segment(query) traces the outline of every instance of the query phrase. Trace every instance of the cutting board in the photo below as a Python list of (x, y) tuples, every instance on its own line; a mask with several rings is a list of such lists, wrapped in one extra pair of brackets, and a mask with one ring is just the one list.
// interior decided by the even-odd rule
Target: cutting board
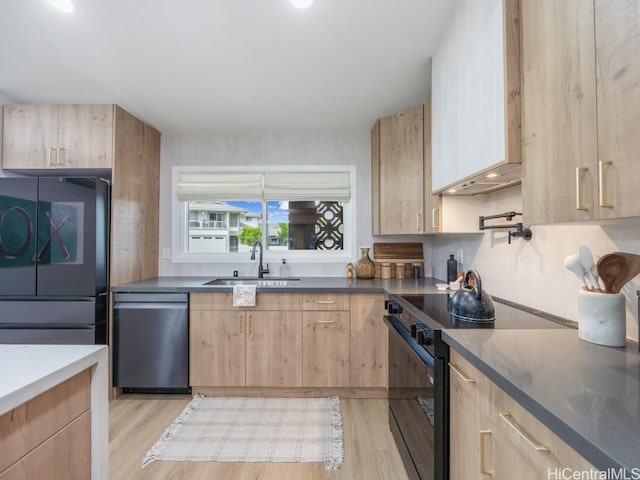
[(424, 259), (423, 248), (423, 244), (416, 242), (408, 243), (373, 243), (373, 256), (375, 260), (413, 259), (422, 261)]

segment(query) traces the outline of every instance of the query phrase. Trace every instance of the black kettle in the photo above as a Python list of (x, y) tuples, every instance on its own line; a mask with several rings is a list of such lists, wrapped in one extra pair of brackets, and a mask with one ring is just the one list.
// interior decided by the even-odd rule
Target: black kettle
[[(482, 289), (481, 277), (476, 270), (468, 270), (464, 278), (464, 281), (459, 290), (455, 292), (452, 298), (450, 312), (452, 316), (459, 320), (471, 322), (495, 322), (495, 307), (489, 294)], [(468, 283), (472, 276), (475, 280), (475, 285)]]

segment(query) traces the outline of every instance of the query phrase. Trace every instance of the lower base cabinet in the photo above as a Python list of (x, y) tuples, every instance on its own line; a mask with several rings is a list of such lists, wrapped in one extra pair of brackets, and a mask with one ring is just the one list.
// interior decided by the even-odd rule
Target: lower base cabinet
[(451, 349), (450, 372), (450, 476), (451, 480), (493, 479), (498, 480), (537, 480), (544, 478), (557, 469), (570, 469), (574, 471), (596, 470), (591, 464), (466, 360), (457, 352)]
[(303, 387), (349, 387), (349, 311), (337, 311), (325, 312), (319, 311), (317, 312), (304, 312), (303, 317), (304, 324), (303, 341)]
[(31, 480), (36, 479), (59, 480), (88, 480), (91, 476), (91, 442), (90, 371), (86, 370), (32, 399), (0, 417), (0, 480)]
[[(385, 298), (383, 294), (316, 293), (257, 293), (255, 307), (233, 307), (232, 294), (225, 292), (190, 293), (190, 383), (195, 393), (215, 394), (214, 388), (229, 394), (242, 393), (239, 389), (251, 393), (250, 387), (261, 393), (277, 394), (277, 389), (301, 389), (310, 394), (323, 393), (316, 389), (345, 389), (345, 395), (374, 395), (380, 398), (385, 396), (388, 385), (388, 341), (387, 328), (383, 321)], [(282, 395), (301, 394), (302, 390), (279, 390)]]
[(302, 387), (302, 312), (252, 312), (247, 314), (246, 359), (246, 386), (265, 387)]

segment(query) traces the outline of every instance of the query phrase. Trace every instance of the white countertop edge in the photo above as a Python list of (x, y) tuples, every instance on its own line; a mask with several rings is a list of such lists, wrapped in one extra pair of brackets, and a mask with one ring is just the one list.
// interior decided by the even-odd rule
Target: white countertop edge
[[(39, 373), (33, 376), (28, 374), (30, 366), (24, 363), (28, 361), (26, 357), (32, 354), (36, 357), (43, 354), (55, 355), (55, 351), (70, 346), (52, 345), (12, 345), (5, 349), (0, 349), (0, 358), (4, 364), (3, 368), (25, 370), (25, 376), (24, 381), (17, 385), (13, 384), (11, 390), (5, 391), (6, 386), (0, 386), (0, 415), (4, 414), (64, 381), (78, 373), (98, 363), (107, 359), (107, 347), (102, 345), (72, 346), (77, 352), (65, 352), (65, 357), (71, 358), (62, 362), (53, 362), (49, 365), (38, 367)], [(10, 358), (13, 353), (17, 353), (15, 361), (23, 363), (17, 365), (11, 363)], [(42, 361), (42, 357), (33, 359), (37, 361)], [(18, 350), (14, 347), (22, 349)]]
[[(91, 480), (108, 480), (108, 438), (109, 434), (108, 415), (108, 347), (101, 345), (74, 346), (62, 345), (0, 345), (0, 364), (7, 370), (13, 369), (13, 383), (2, 384), (3, 374), (0, 373), (0, 416), (5, 414), (79, 373), (89, 368), (91, 369), (91, 400)], [(41, 364), (44, 356), (52, 359), (50, 364)], [(22, 381), (16, 381), (16, 374), (23, 374)], [(8, 374), (4, 375), (7, 380)]]

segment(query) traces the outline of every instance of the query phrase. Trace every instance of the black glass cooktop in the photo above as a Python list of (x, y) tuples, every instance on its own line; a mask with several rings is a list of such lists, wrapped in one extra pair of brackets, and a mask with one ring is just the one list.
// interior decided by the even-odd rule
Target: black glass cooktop
[(447, 293), (440, 294), (412, 295), (400, 295), (391, 297), (412, 314), (419, 321), (426, 324), (434, 329), (447, 328), (489, 328), (512, 329), (534, 329), (577, 328), (575, 322), (529, 308), (494, 297), (492, 297), (495, 306), (496, 318), (494, 322), (483, 322), (463, 321), (451, 316), (449, 310), (451, 303), (451, 295)]

